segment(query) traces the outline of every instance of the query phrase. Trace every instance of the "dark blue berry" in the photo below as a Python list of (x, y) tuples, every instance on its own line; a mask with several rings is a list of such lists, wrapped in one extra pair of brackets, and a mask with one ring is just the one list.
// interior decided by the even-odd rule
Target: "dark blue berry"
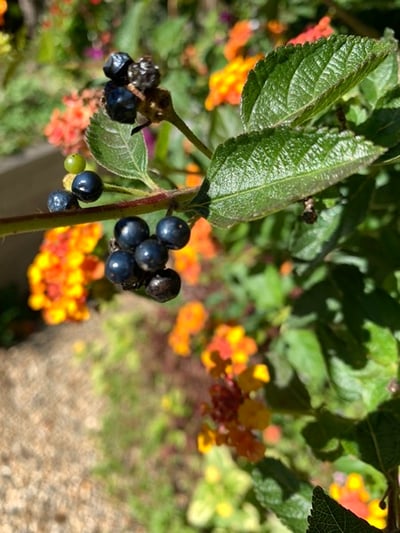
[(144, 92), (149, 89), (152, 89), (158, 86), (160, 82), (160, 76), (159, 67), (153, 63), (149, 57), (142, 57), (138, 62), (134, 62), (129, 65), (127, 71), (127, 76), (130, 82), (142, 92)]
[(190, 228), (184, 220), (178, 217), (170, 215), (163, 218), (159, 221), (156, 227), (156, 237), (168, 248), (176, 250), (184, 247), (189, 242), (190, 236)]
[(135, 259), (139, 267), (145, 271), (154, 272), (163, 268), (168, 260), (168, 250), (164, 245), (155, 239), (149, 238), (138, 245), (135, 251)]
[(181, 280), (179, 274), (173, 270), (168, 268), (157, 272), (156, 272), (147, 284), (145, 291), (147, 295), (159, 302), (165, 302), (174, 298), (179, 294), (181, 287)]
[(149, 238), (150, 234), (149, 227), (145, 220), (144, 220), (139, 217), (133, 216), (120, 219), (115, 225), (114, 230), (114, 236), (118, 245), (124, 249), (135, 249), (140, 243)]
[(98, 174), (92, 171), (88, 170), (79, 173), (75, 176), (73, 180), (71, 185), (71, 189), (72, 193), (76, 195), (78, 199), (84, 202), (93, 202), (97, 200), (101, 195), (103, 191), (103, 184), (102, 180)]
[(47, 204), (48, 210), (51, 212), (60, 212), (78, 208), (80, 207), (78, 201), (77, 197), (71, 192), (66, 190), (57, 190), (50, 193), (48, 197)]
[(115, 82), (119, 85), (126, 85), (129, 81), (127, 75), (128, 67), (133, 63), (133, 59), (126, 53), (122, 52), (117, 52), (111, 54), (106, 61), (103, 67), (103, 71), (106, 76)]
[(110, 281), (117, 284), (121, 284), (135, 278), (138, 274), (138, 269), (133, 253), (123, 250), (116, 250), (109, 255), (105, 264), (105, 275)]
[(132, 124), (136, 121), (137, 108), (139, 101), (137, 97), (124, 87), (120, 87), (113, 82), (108, 82), (104, 88), (105, 109), (107, 113), (112, 120), (122, 123)]

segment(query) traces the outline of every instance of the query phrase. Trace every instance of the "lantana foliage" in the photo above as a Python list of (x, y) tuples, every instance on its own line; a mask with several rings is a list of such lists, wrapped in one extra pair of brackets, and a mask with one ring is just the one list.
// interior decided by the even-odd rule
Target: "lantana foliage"
[[(267, 240), (288, 236), (287, 241), (272, 245), (291, 265), (287, 272), (299, 290), (278, 280), (273, 287), (273, 269), (262, 268), (260, 256), (225, 275), (249, 305), (243, 321), (257, 338), (253, 340), (242, 326), (224, 321), (214, 327), (199, 356), (214, 382), (210, 389), (210, 400), (203, 405), (203, 414), (208, 417), (199, 436), (199, 447), (205, 452), (214, 445), (227, 444), (248, 461), (256, 502), (262, 511), (272, 510), (291, 531), (372, 532), (385, 525), (390, 532), (400, 528), (398, 466), (400, 462), (400, 429), (398, 371), (400, 325), (398, 163), (400, 153), (397, 43), (389, 30), (381, 39), (341, 34), (279, 47), (257, 60), (231, 59), (246, 72), (234, 134), (220, 138), (213, 149), (207, 148), (178, 116), (173, 107), (174, 94), (158, 88), (141, 104), (140, 113), (153, 122), (171, 122), (199, 149), (194, 158), (205, 178), (191, 188), (162, 177), (163, 165), (155, 171), (149, 163), (148, 150), (142, 130), (132, 135), (132, 125), (111, 120), (102, 107), (91, 117), (85, 142), (97, 164), (111, 173), (110, 183), (131, 191), (132, 199), (68, 212), (1, 220), (0, 233), (5, 234), (130, 216), (172, 210), (195, 225), (200, 219), (221, 234), (232, 235), (243, 222), (255, 233), (264, 230)], [(350, 455), (373, 468), (383, 478), (382, 506), (376, 503), (361, 518), (330, 498), (346, 501), (336, 484), (329, 497), (312, 479), (300, 479), (295, 468), (285, 465), (282, 458), (270, 457), (262, 438), (274, 412), (303, 420), (302, 435), (306, 446), (322, 463)], [(187, 357), (194, 337), (204, 328), (209, 316), (198, 301), (190, 307), (192, 322), (179, 321), (170, 336), (170, 344)], [(222, 104), (225, 90), (229, 103), (235, 103), (227, 77), (215, 75), (206, 106), (209, 110)], [(52, 266), (47, 246), (46, 266), (36, 262), (30, 273), (39, 288), (40, 274)], [(168, 159), (167, 128), (155, 148), (159, 158)], [(267, 300), (269, 291), (281, 290), (279, 310)], [(212, 258), (223, 251), (209, 241)], [(80, 255), (79, 260), (94, 272), (96, 266)], [(270, 218), (276, 227), (265, 230)], [(46, 298), (38, 288), (36, 298)], [(263, 333), (259, 324), (268, 324)], [(249, 361), (257, 352), (258, 360)]]

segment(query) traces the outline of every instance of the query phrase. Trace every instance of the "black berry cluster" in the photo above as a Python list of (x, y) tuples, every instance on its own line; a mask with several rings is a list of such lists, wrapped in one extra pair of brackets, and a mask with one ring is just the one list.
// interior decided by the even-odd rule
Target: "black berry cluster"
[(160, 82), (160, 74), (158, 66), (154, 64), (150, 57), (142, 57), (136, 63), (127, 53), (121, 52), (117, 52), (110, 55), (103, 67), (104, 74), (111, 80), (104, 86), (104, 96), (105, 108), (111, 119), (123, 123), (134, 123), (136, 118), (137, 108), (141, 98), (145, 98), (146, 92), (157, 87)]
[(65, 169), (71, 174), (75, 174), (70, 185), (70, 190), (62, 189), (51, 192), (48, 197), (47, 206), (50, 212), (58, 212), (80, 208), (79, 201), (86, 203), (90, 203), (96, 201), (101, 195), (103, 191), (103, 181), (96, 172), (88, 170), (84, 170), (86, 163), (83, 157), (78, 154), (72, 154), (66, 158), (64, 163)]
[(125, 290), (136, 290), (143, 287), (147, 295), (160, 302), (165, 302), (174, 298), (180, 293), (181, 283), (179, 274), (172, 269), (166, 267), (169, 257), (169, 249), (177, 250), (184, 247), (190, 239), (190, 229), (187, 223), (182, 219), (173, 215), (169, 215), (161, 219), (157, 224), (154, 236), (150, 234), (150, 229), (146, 221), (137, 216), (125, 217), (116, 223), (114, 229), (114, 237), (110, 242), (110, 253), (105, 264), (105, 275), (112, 282), (119, 285)]

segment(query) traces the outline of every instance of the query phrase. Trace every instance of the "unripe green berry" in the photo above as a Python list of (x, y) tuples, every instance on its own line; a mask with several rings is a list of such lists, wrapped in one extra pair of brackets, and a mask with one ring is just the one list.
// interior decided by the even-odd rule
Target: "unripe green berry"
[(69, 173), (77, 174), (81, 172), (85, 169), (86, 165), (86, 161), (85, 158), (78, 153), (72, 153), (74, 154), (70, 154), (65, 158), (64, 162), (64, 166), (65, 170)]

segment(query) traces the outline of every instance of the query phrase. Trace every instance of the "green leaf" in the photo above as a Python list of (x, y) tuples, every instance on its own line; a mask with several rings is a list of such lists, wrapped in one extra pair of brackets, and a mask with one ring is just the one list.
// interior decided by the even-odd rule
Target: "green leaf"
[(92, 154), (97, 163), (113, 173), (121, 177), (140, 180), (146, 183), (149, 179), (147, 172), (147, 150), (142, 133), (131, 135), (132, 125), (128, 124), (124, 124), (111, 120), (105, 112), (101, 110), (94, 115), (91, 120), (86, 133), (86, 140)]
[(315, 487), (313, 493), (311, 514), (308, 519), (309, 526), (306, 533), (375, 533), (381, 531), (343, 507), (337, 502), (328, 496), (321, 487)]
[[(372, 141), (382, 146), (388, 147), (392, 147), (400, 143), (400, 130), (399, 126), (400, 116), (400, 87), (397, 86), (379, 100), (375, 109), (369, 118), (363, 123), (356, 128), (356, 132), (365, 136)], [(383, 161), (387, 158), (383, 156)]]
[(176, 16), (172, 18), (169, 17), (156, 25), (152, 31), (151, 36), (152, 47), (163, 59), (167, 60), (172, 55), (176, 55), (182, 50), (184, 42), (187, 36), (187, 32), (185, 28), (187, 24), (187, 17), (178, 17)]
[(373, 180), (366, 180), (364, 176), (355, 184), (347, 198), (343, 198), (340, 203), (328, 209), (322, 209), (315, 224), (311, 225), (307, 225), (303, 223), (298, 224), (292, 236), (290, 249), (293, 256), (297, 259), (315, 264), (319, 262), (342, 241), (346, 237), (353, 232), (356, 228), (364, 219), (368, 210), (370, 201), (375, 185)]
[(360, 457), (363, 461), (373, 466), (380, 471), (386, 474), (392, 469), (400, 466), (400, 399), (395, 399), (384, 403), (375, 411), (369, 414), (365, 419), (358, 423), (355, 429), (355, 439), (358, 445)]
[(376, 102), (397, 85), (398, 81), (398, 75), (397, 52), (393, 52), (366, 78), (360, 83), (360, 89), (364, 95), (367, 101), (369, 106), (375, 106)]
[(315, 420), (309, 423), (303, 428), (302, 433), (309, 446), (312, 448), (315, 456), (322, 460), (335, 460), (343, 454), (343, 447), (340, 441), (348, 434), (352, 432), (354, 425), (354, 421), (343, 417), (326, 410), (322, 410), (318, 412)]
[(355, 137), (349, 132), (338, 132), (326, 129), (306, 130), (282, 127), (245, 134), (231, 139), (216, 148), (205, 180), (197, 196), (191, 205), (212, 223), (219, 226), (228, 227), (240, 221), (248, 221), (264, 217), (287, 206), (296, 201), (316, 193), (340, 181), (377, 158), (384, 150), (359, 137)]
[(307, 514), (309, 514), (312, 488), (309, 484), (299, 481), (293, 473), (282, 463), (278, 460), (270, 458), (266, 458), (255, 467), (252, 472), (255, 494), (258, 501), (265, 509), (273, 511), (283, 523), (294, 533), (304, 533), (307, 523)]
[(377, 41), (373, 39), (353, 36), (336, 35), (329, 38), (298, 46), (279, 47), (260, 61), (249, 75), (242, 94), (241, 111), (242, 121), (247, 131), (291, 123), (300, 124), (318, 115), (329, 107), (339, 98), (356, 85), (380, 64), (394, 49), (394, 41)]
[(315, 334), (312, 330), (304, 329), (284, 329), (281, 334), (281, 338), (286, 346), (285, 352), (289, 362), (296, 371), (298, 376), (307, 388), (312, 398), (317, 399), (316, 395), (322, 392), (324, 386), (327, 380), (327, 372), (323, 356), (321, 352), (320, 346)]
[(130, 54), (134, 57), (139, 54), (139, 42), (142, 34), (143, 18), (149, 8), (150, 1), (146, 0), (133, 2), (125, 12), (121, 22), (114, 35), (114, 44), (115, 48)]
[(217, 146), (228, 138), (239, 135), (243, 132), (242, 124), (236, 107), (227, 105), (222, 105), (215, 108), (210, 114), (211, 121), (210, 122), (210, 127), (209, 138), (211, 146)]

